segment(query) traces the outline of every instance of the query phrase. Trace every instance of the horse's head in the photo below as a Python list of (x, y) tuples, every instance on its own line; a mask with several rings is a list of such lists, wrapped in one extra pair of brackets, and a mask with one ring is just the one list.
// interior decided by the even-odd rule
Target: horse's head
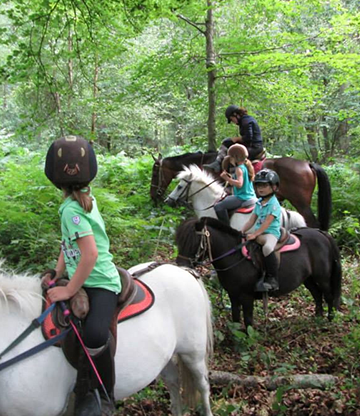
[(177, 228), (176, 232), (175, 241), (178, 248), (177, 264), (184, 265), (193, 267), (207, 259), (213, 260), (221, 258), (225, 252), (225, 257), (228, 255), (227, 250), (241, 243), (244, 237), (242, 233), (236, 230), (216, 219), (209, 217), (204, 217), (198, 220), (196, 219), (191, 219), (184, 222)]
[(162, 197), (164, 190), (162, 190), (161, 185), (162, 180), (161, 179), (162, 157), (161, 153), (156, 159), (152, 154), (154, 161), (154, 162), (152, 170), (152, 174), (150, 191), (150, 195), (151, 199), (155, 202)]
[(172, 207), (174, 207), (182, 204), (185, 205), (189, 203), (189, 197), (191, 186), (192, 186), (193, 176), (189, 168), (185, 167), (184, 166), (184, 170), (179, 173), (177, 177), (179, 179), (179, 183), (175, 188), (165, 200), (165, 203)]
[(194, 203), (194, 199), (202, 199), (205, 205), (208, 204), (209, 193), (211, 200), (215, 201), (215, 198), (221, 196), (223, 192), (222, 186), (207, 172), (202, 170), (196, 165), (191, 165), (188, 167), (183, 167), (184, 170), (179, 173), (177, 177), (179, 180), (177, 187), (173, 190), (165, 201), (168, 205), (173, 206), (179, 205), (181, 204), (186, 205), (190, 203)]
[(171, 158), (166, 158), (162, 159), (162, 155), (160, 153), (157, 159), (153, 155), (154, 162), (152, 172), (151, 184), (150, 189), (150, 194), (152, 201), (156, 202), (162, 199), (167, 188), (173, 179), (176, 175), (178, 171), (174, 169), (172, 165)]
[(177, 228), (175, 236), (175, 241), (178, 248), (178, 255), (176, 261), (179, 266), (193, 267), (196, 265), (195, 262), (196, 254), (198, 250), (200, 243), (200, 234), (196, 232), (196, 228), (199, 221), (195, 217), (185, 221)]

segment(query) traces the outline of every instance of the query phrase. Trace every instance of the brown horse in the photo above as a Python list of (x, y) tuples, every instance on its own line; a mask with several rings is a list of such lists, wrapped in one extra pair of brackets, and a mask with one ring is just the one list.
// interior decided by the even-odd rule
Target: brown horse
[[(329, 227), (332, 201), (331, 196), (331, 186), (327, 175), (323, 168), (316, 164), (288, 157), (283, 157), (274, 159), (266, 159), (263, 164), (263, 168), (271, 169), (277, 172), (280, 178), (280, 188), (277, 196), (280, 201), (285, 199), (289, 201), (304, 218), (309, 227), (318, 228), (327, 231)], [(155, 161), (153, 167), (150, 192), (151, 198), (156, 201), (162, 198), (167, 188), (171, 182), (184, 167), (193, 164), (200, 166), (215, 160), (217, 153), (213, 152), (204, 154), (200, 152), (198, 153), (188, 153), (173, 157), (169, 157), (162, 159), (161, 154)], [(316, 184), (318, 185), (318, 220), (314, 215), (311, 209), (311, 203), (312, 197)]]

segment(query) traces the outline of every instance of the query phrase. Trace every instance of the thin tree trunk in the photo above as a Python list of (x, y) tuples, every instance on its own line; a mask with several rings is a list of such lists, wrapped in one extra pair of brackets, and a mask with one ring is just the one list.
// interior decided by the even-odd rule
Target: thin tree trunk
[[(69, 87), (72, 92), (73, 89), (73, 78), (74, 80), (73, 73), (73, 62), (71, 58), (68, 61), (68, 71)], [(69, 30), (68, 43), (68, 50), (70, 54), (71, 55), (73, 48), (71, 29)]]
[[(95, 61), (94, 77), (93, 82), (93, 97), (94, 105), (95, 105), (98, 94), (98, 87), (97, 85), (99, 73), (98, 60), (96, 56)], [(95, 110), (94, 109), (92, 113), (91, 130), (91, 134), (93, 135), (95, 134), (96, 126), (97, 114)]]
[(216, 64), (214, 44), (214, 29), (213, 6), (213, 0), (207, 0), (207, 7), (208, 5), (206, 24), (206, 30), (205, 34), (206, 38), (206, 66), (208, 73), (208, 120), (207, 124), (208, 128), (208, 144), (209, 150), (217, 150), (216, 141), (216, 129), (215, 122), (216, 100), (215, 79), (216, 81)]
[(4, 81), (3, 88), (3, 110), (5, 111), (7, 108), (7, 85), (6, 81)]

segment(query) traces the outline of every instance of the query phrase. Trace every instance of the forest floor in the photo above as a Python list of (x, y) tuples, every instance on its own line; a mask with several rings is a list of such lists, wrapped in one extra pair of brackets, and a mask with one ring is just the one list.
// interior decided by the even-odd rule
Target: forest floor
[[(271, 392), (261, 383), (254, 387), (238, 385), (232, 383), (225, 387), (212, 382), (211, 387), (212, 410), (215, 416), (251, 415), (262, 416), (294, 415), (299, 416), (317, 415), (330, 416), (335, 415), (360, 416), (360, 316), (359, 312), (360, 298), (360, 265), (356, 259), (343, 263), (343, 303), (333, 322), (314, 317), (314, 302), (305, 288), (299, 289), (292, 294), (279, 299), (270, 299), (268, 314), (266, 317), (261, 302), (257, 302), (254, 315), (255, 325), (249, 336), (245, 336), (240, 325), (231, 323), (230, 305), (225, 292), (221, 290), (216, 281), (208, 282), (207, 286), (213, 306), (215, 341), (215, 353), (210, 365), (210, 371), (222, 371), (237, 375), (266, 376), (286, 376), (306, 374), (328, 374), (336, 377), (336, 383), (322, 388), (292, 389), (285, 385)], [(140, 393), (119, 403), (119, 415), (134, 416), (161, 416), (170, 414), (168, 395), (161, 382), (155, 382)], [(200, 411), (188, 414), (201, 415)]]

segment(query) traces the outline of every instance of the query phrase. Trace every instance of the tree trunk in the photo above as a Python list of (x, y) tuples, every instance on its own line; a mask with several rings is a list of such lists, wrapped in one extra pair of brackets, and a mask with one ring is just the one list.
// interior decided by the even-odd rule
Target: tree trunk
[[(98, 61), (97, 57), (95, 57), (95, 66), (94, 70), (93, 87), (93, 97), (94, 107), (96, 107), (96, 102), (98, 93), (98, 89), (97, 85), (99, 72)], [(95, 135), (96, 126), (97, 114), (95, 110), (94, 109), (92, 113), (91, 128), (91, 135)]]
[[(68, 63), (68, 71), (69, 87), (72, 92), (73, 90), (74, 77), (73, 74), (73, 62), (71, 58), (69, 58)], [(71, 29), (69, 30), (68, 43), (68, 50), (70, 55), (70, 57), (73, 49), (73, 43)]]
[(209, 150), (217, 150), (216, 139), (215, 114), (216, 108), (216, 94), (215, 90), (216, 70), (215, 64), (216, 65), (214, 45), (213, 41), (214, 39), (214, 31), (213, 6), (213, 0), (207, 0), (208, 9), (207, 13), (206, 26), (206, 30), (205, 34), (206, 38), (206, 66), (208, 73), (208, 120), (207, 124), (208, 130), (208, 144)]
[(317, 162), (318, 160), (318, 150), (316, 140), (316, 122), (313, 120), (308, 120), (308, 122), (306, 128), (307, 140), (309, 145), (311, 156), (312, 161)]
[(4, 81), (3, 88), (3, 110), (5, 111), (7, 108), (7, 85), (6, 81)]
[(275, 390), (279, 387), (284, 386), (294, 389), (304, 389), (308, 388), (325, 389), (330, 385), (337, 382), (337, 377), (326, 374), (303, 374), (287, 376), (269, 376), (265, 377), (249, 376), (242, 376), (231, 373), (219, 371), (210, 371), (210, 382), (220, 385), (238, 385), (248, 387), (256, 387), (260, 385), (271, 391)]

